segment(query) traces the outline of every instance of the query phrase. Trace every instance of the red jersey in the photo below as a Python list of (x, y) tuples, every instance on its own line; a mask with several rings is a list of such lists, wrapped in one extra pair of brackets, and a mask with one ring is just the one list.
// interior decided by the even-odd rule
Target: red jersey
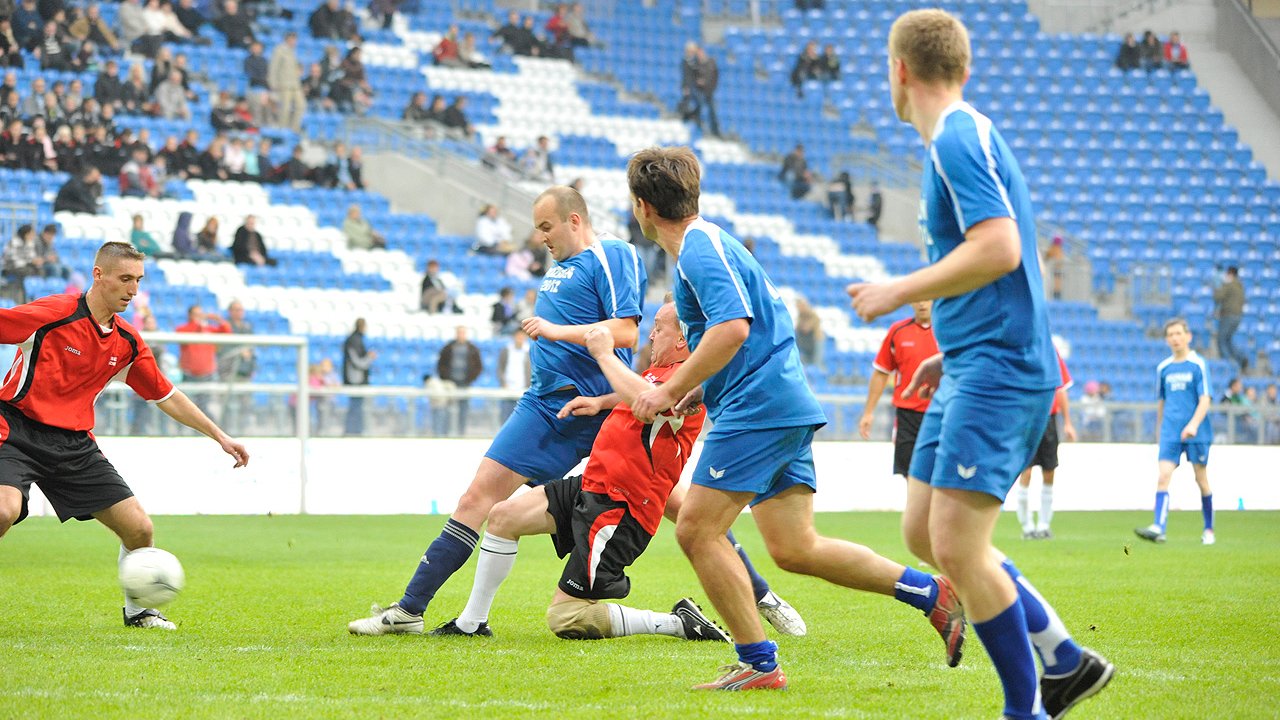
[(892, 375), (896, 372), (894, 380), (893, 403), (896, 407), (921, 412), (927, 411), (930, 401), (917, 396), (905, 397), (903, 392), (921, 363), (939, 352), (931, 326), (918, 324), (913, 317), (895, 323), (891, 326), (873, 363), (874, 369)]
[[(1066, 390), (1072, 386), (1073, 382), (1070, 374), (1060, 354), (1056, 354), (1062, 379), (1062, 383), (1060, 384), (1058, 389)], [(1051, 409), (1051, 415), (1058, 415), (1061, 409), (1059, 395), (1055, 391), (1053, 402)]]
[[(180, 346), (179, 364), (184, 374), (196, 377), (212, 377), (217, 371), (216, 346), (211, 344), (184, 344)], [(208, 324), (201, 325), (189, 321), (175, 328), (175, 332), (192, 333), (229, 333), (233, 330), (226, 321), (211, 315)]]
[[(692, 416), (660, 414), (651, 424), (644, 424), (635, 418), (627, 404), (619, 403), (605, 420), (598, 434), (582, 479), (583, 491), (607, 495), (615, 500), (627, 503), (630, 513), (650, 535), (656, 534), (670, 493), (680, 478), (706, 417), (705, 406)], [(669, 366), (649, 368), (644, 374), (645, 379), (658, 384), (670, 377), (681, 364), (677, 363)]]
[(100, 327), (90, 312), (84, 295), (63, 294), (50, 296), (10, 309), (0, 309), (0, 343), (18, 345), (18, 351), (0, 389), (0, 400), (9, 402), (31, 419), (52, 426), (75, 431), (90, 431), (95, 424), (94, 403), (107, 384), (114, 379), (122, 379), (145, 400), (156, 401), (167, 399), (175, 388), (161, 372), (150, 349), (133, 326), (117, 315), (109, 328)]

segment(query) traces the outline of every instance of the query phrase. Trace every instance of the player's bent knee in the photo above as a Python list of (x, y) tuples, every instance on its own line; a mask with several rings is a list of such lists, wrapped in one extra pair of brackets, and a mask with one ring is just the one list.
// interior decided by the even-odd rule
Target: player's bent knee
[(607, 605), (594, 601), (574, 599), (552, 604), (547, 611), (547, 621), (549, 629), (559, 638), (572, 640), (592, 640), (612, 637), (612, 629)]

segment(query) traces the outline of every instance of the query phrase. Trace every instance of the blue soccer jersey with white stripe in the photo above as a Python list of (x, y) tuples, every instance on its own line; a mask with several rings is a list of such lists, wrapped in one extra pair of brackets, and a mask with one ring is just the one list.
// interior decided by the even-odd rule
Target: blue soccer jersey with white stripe
[[(1201, 397), (1212, 396), (1207, 362), (1192, 350), (1184, 360), (1178, 361), (1171, 356), (1162, 361), (1157, 367), (1158, 381), (1158, 398), (1164, 402), (1160, 436), (1161, 441), (1180, 441), (1181, 431), (1192, 418)], [(1206, 418), (1199, 426), (1196, 436), (1186, 442), (1211, 443), (1213, 438), (1211, 423)]]
[(961, 295), (936, 300), (933, 308), (935, 336), (943, 353), (945, 372), (966, 384), (1028, 389), (1053, 389), (1061, 383), (1051, 339), (1036, 246), (1036, 229), (1027, 185), (1015, 158), (989, 119), (961, 100), (949, 106), (938, 119), (929, 145), (922, 186), (921, 226), (931, 263), (935, 263), (961, 245), (968, 230), (986, 219), (1005, 217), (1015, 220), (1021, 238), (1022, 262), (1018, 268), (994, 282)]
[[(536, 314), (547, 321), (564, 325), (585, 325), (615, 318), (639, 318), (647, 284), (646, 271), (633, 246), (613, 236), (602, 234), (585, 250), (552, 266), (545, 275), (535, 305)], [(532, 374), (530, 393), (541, 396), (567, 386), (575, 386), (581, 395), (596, 396), (612, 393), (612, 388), (585, 347), (571, 343), (540, 340), (532, 344), (530, 355)], [(614, 353), (629, 367), (632, 361), (632, 349), (619, 347)]]
[(676, 267), (678, 277), (673, 290), (677, 312), (690, 347), (695, 351), (707, 328), (742, 317), (750, 321), (749, 337), (728, 364), (704, 383), (704, 401), (716, 431), (793, 427), (826, 423), (826, 419), (805, 378), (795, 343), (794, 327), (789, 312), (759, 263), (738, 241), (716, 225), (699, 217), (686, 228)]

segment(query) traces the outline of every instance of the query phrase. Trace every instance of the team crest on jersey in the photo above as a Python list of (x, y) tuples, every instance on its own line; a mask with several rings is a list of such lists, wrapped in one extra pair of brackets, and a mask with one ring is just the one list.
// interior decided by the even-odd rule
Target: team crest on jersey
[(109, 366), (114, 367), (117, 365), (118, 360), (118, 356), (110, 356), (109, 362)]

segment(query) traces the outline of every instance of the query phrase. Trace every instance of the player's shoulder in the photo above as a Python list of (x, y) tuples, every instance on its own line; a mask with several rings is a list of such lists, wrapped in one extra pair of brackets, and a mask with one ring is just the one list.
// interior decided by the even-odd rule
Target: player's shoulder
[(73, 311), (79, 307), (82, 295), (78, 293), (61, 293), (47, 296), (25, 303), (29, 307), (47, 308), (51, 310), (60, 310)]
[(1190, 351), (1185, 361), (1188, 362), (1199, 369), (1203, 372), (1207, 373), (1208, 369), (1208, 365), (1204, 358), (1194, 351)]
[(931, 141), (933, 148), (942, 160), (959, 155), (969, 155), (989, 147), (993, 125), (991, 120), (967, 103), (962, 101), (954, 104), (948, 109), (939, 121)]
[(1162, 373), (1176, 361), (1173, 355), (1169, 355), (1157, 364), (1156, 369), (1158, 373)]
[(889, 326), (888, 334), (892, 335), (914, 324), (914, 317), (907, 317), (894, 322)]

